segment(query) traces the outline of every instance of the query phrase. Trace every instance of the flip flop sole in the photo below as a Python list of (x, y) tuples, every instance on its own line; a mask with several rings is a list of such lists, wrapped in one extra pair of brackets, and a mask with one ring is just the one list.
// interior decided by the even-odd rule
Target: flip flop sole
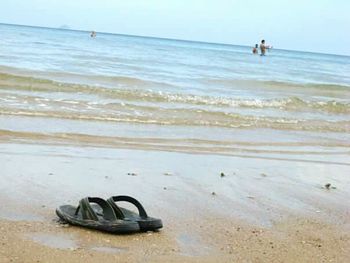
[(98, 221), (82, 219), (79, 215), (75, 215), (76, 208), (72, 206), (60, 206), (56, 211), (57, 216), (62, 220), (72, 225), (93, 229), (117, 234), (123, 234), (132, 233), (140, 231), (139, 223), (129, 220), (117, 220), (113, 222), (103, 221)]
[[(163, 227), (162, 220), (157, 218), (150, 217), (144, 218), (140, 217), (139, 214), (136, 213), (130, 210), (125, 208), (119, 207), (119, 208), (123, 213), (124, 214), (126, 219), (137, 222), (141, 231), (154, 231), (159, 229)], [(102, 209), (98, 206), (93, 204), (92, 207), (95, 211), (97, 214), (101, 215), (102, 213)]]
[(157, 230), (163, 227), (162, 221), (159, 219), (155, 219), (151, 220), (137, 220), (138, 223), (140, 228), (140, 231), (152, 231)]
[(152, 231), (157, 230), (163, 227), (162, 220), (157, 218), (150, 217), (144, 218), (141, 217), (136, 213), (132, 211), (125, 208), (119, 207), (120, 209), (126, 217), (127, 218), (137, 222), (139, 225), (141, 231)]

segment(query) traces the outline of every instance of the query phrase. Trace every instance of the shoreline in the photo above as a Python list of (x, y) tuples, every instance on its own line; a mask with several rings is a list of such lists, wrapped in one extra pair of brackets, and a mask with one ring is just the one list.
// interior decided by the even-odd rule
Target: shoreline
[[(0, 225), (3, 234), (0, 253), (3, 262), (51, 262), (58, 256), (73, 262), (116, 262), (177, 262), (216, 262), (219, 256), (221, 262), (243, 261), (256, 262), (316, 262), (325, 261), (344, 262), (350, 254), (350, 207), (348, 201), (350, 180), (346, 177), (350, 169), (348, 166), (259, 159), (248, 159), (239, 157), (129, 149), (89, 147), (85, 145), (60, 145), (30, 144), (18, 141), (9, 143), (0, 143), (0, 161), (4, 164), (0, 197), (3, 205), (0, 210)], [(83, 197), (96, 195), (105, 198), (116, 194), (128, 194), (139, 199), (151, 216), (160, 217), (164, 223), (164, 229), (157, 233), (143, 233), (127, 236), (110, 235), (76, 227), (58, 225), (54, 211), (57, 206), (67, 203), (74, 205)], [(328, 190), (321, 187), (328, 181), (337, 188)], [(226, 176), (220, 177), (222, 171)], [(135, 173), (136, 177), (127, 174)]]
[[(98, 35), (96, 39), (73, 31), (42, 29), (0, 24), (2, 31), (0, 78), (0, 231), (0, 262), (150, 262), (318, 262), (346, 262), (350, 257), (350, 123), (349, 119), (350, 109), (350, 62), (348, 57), (275, 50), (266, 58), (252, 55), (249, 48), (110, 35)], [(106, 199), (117, 195), (129, 195), (140, 201), (149, 216), (162, 219), (164, 227), (161, 231), (122, 236), (106, 234), (58, 223), (55, 209), (64, 204), (77, 205), (82, 198), (95, 196)]]

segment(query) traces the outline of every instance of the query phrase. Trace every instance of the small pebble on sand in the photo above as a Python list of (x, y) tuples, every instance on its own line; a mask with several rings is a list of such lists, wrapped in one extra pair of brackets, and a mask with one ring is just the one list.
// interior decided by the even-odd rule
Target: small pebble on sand
[(225, 175), (222, 171), (220, 175), (221, 177), (225, 177)]
[(217, 194), (214, 192), (210, 193), (214, 196)]

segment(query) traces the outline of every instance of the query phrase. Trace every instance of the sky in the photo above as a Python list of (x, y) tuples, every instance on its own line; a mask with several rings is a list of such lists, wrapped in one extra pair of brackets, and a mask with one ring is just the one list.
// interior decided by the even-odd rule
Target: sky
[(18, 24), (35, 26), (56, 27), (66, 25), (73, 29), (90, 30), (123, 34), (149, 36), (199, 41), (243, 45), (253, 45), (263, 39), (276, 48), (336, 54), (350, 55), (350, 0), (255, 0), (0, 0), (1, 4), (0, 13), (0, 23)]

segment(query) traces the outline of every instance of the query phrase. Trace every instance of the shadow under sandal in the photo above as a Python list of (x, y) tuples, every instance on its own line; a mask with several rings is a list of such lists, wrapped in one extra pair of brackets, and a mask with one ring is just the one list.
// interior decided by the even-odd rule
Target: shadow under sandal
[[(135, 232), (141, 230), (137, 222), (120, 217), (117, 217), (113, 209), (108, 202), (103, 199), (96, 197), (87, 197), (80, 200), (78, 208), (70, 205), (63, 205), (56, 209), (56, 213), (60, 219), (70, 224), (89, 228), (108, 232), (122, 234)], [(97, 214), (95, 212), (92, 208), (90, 203), (94, 203), (98, 205), (101, 209), (101, 213)]]
[[(141, 231), (153, 231), (159, 229), (163, 227), (162, 220), (157, 218), (149, 217), (146, 212), (141, 203), (134, 198), (129, 196), (114, 196), (110, 198), (107, 201), (113, 209), (116, 215), (121, 216), (121, 217), (126, 219), (130, 219), (137, 222), (139, 225)], [(128, 202), (132, 204), (137, 207), (139, 213), (136, 213), (130, 210), (124, 208), (117, 205), (116, 202), (119, 202), (122, 201)]]

